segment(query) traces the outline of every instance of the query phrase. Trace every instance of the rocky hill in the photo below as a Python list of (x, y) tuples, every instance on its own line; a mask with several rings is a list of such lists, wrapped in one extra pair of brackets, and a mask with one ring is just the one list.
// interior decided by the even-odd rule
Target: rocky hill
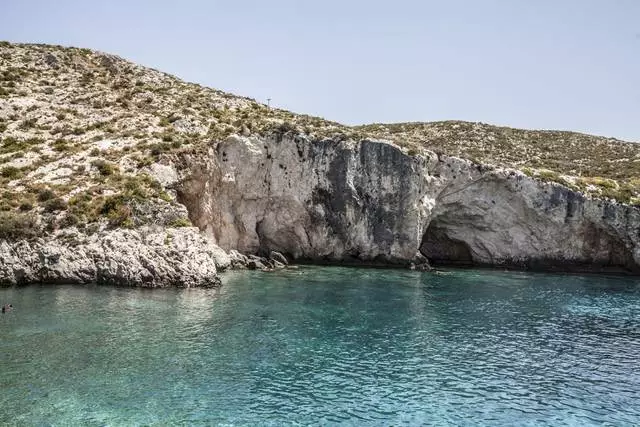
[[(247, 252), (282, 250), (297, 258), (370, 261), (409, 262), (422, 245), (432, 211), (424, 207), (426, 194), (465, 178), (480, 179), (476, 174), (515, 174), (542, 188), (563, 188), (563, 204), (567, 197), (626, 212), (640, 200), (640, 146), (633, 143), (569, 132), (519, 130), (465, 122), (414, 123), (349, 127), (318, 118), (268, 107), (253, 100), (197, 85), (107, 54), (84, 49), (0, 42), (0, 235), (6, 252), (16, 253), (15, 244), (28, 245), (20, 250), (39, 255), (6, 261), (0, 267), (4, 282), (69, 280), (55, 259), (71, 245), (82, 248), (86, 260), (64, 268), (89, 271), (78, 282), (104, 277), (107, 283), (119, 274), (123, 281), (157, 285), (159, 275), (174, 284), (195, 285), (198, 279), (180, 281), (175, 256), (154, 256), (168, 263), (152, 268), (139, 258), (139, 247), (155, 241), (153, 252), (178, 250), (172, 241), (199, 241), (197, 225), (209, 238), (200, 254), (218, 253), (217, 267), (231, 263), (214, 244)], [(411, 198), (384, 201), (421, 212), (403, 237), (387, 217), (395, 206), (376, 206), (363, 202), (347, 209), (351, 202), (336, 197), (335, 190), (353, 187), (355, 199), (364, 200), (366, 195), (353, 186), (354, 174), (366, 175), (381, 167), (399, 155), (394, 167), (412, 169), (416, 181), (434, 182), (428, 190), (420, 190)], [(297, 248), (272, 235), (284, 231), (265, 220), (265, 212), (257, 210), (249, 220), (245, 215), (265, 193), (259, 208), (265, 210), (284, 200), (295, 200), (296, 207), (283, 203), (306, 219), (292, 218), (285, 235), (306, 235), (305, 243), (294, 237)], [(527, 260), (527, 250), (511, 258), (507, 241), (498, 258), (492, 250), (474, 254), (466, 237), (446, 238), (464, 242), (465, 258), (490, 265), (510, 259)], [(357, 237), (337, 231), (349, 217), (356, 223), (352, 209), (379, 210), (377, 217), (368, 217)], [(598, 251), (619, 243), (626, 245), (615, 263), (626, 266), (634, 265), (635, 243), (618, 236), (607, 240)], [(130, 246), (131, 258), (115, 262), (104, 242), (127, 239), (138, 242)], [(384, 157), (367, 160), (354, 170), (351, 155), (363, 156), (375, 140), (389, 141), (393, 150), (374, 148)], [(255, 168), (247, 185), (265, 190), (249, 199), (250, 187), (239, 194), (237, 175), (249, 163)], [(431, 163), (434, 157), (458, 168), (457, 175), (434, 170), (416, 171)], [(372, 228), (386, 223), (387, 243), (374, 249)], [(326, 222), (331, 215), (334, 226), (318, 231), (315, 244), (306, 221)], [(582, 246), (565, 255), (582, 262), (608, 263), (603, 257), (577, 256)], [(341, 149), (343, 166), (338, 171), (317, 161), (333, 162)], [(276, 173), (304, 173), (297, 182), (283, 181)], [(369, 199), (378, 199), (380, 185), (367, 184)], [(309, 175), (326, 171), (327, 181), (306, 182)], [(286, 194), (287, 188), (309, 184), (308, 192)], [(391, 246), (406, 238), (411, 244), (396, 254)], [(287, 210), (271, 221), (287, 223)], [(282, 146), (283, 140), (298, 158), (290, 158)], [(547, 247), (540, 246), (535, 259), (541, 260)], [(123, 276), (124, 266), (141, 265)], [(287, 157), (277, 163), (275, 151)], [(53, 261), (41, 254), (53, 250)], [(314, 205), (301, 211), (297, 203)], [(229, 182), (237, 186), (222, 194)], [(339, 174), (347, 183), (334, 181)], [(21, 259), (32, 259), (26, 267)]]
[[(50, 230), (74, 224), (91, 225), (106, 217), (112, 225), (137, 225), (146, 221), (159, 221), (151, 213), (162, 213), (164, 205), (173, 203), (175, 198), (162, 184), (161, 160), (169, 154), (205, 151), (212, 141), (219, 141), (234, 133), (250, 134), (266, 132), (293, 122), (310, 131), (318, 129), (325, 133), (342, 127), (321, 120), (268, 108), (254, 101), (184, 82), (166, 74), (136, 65), (116, 57), (83, 49), (1, 43), (0, 48), (0, 174), (4, 191), (0, 210), (6, 212), (36, 212)], [(167, 223), (187, 224), (187, 219), (181, 218), (160, 218)], [(139, 213), (131, 204), (155, 205)]]

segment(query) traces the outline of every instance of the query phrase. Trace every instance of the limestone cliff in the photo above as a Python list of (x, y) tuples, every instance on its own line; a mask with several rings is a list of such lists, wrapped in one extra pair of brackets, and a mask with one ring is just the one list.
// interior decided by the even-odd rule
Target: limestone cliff
[(178, 199), (186, 204), (193, 222), (213, 238), (223, 248), (252, 253), (278, 250), (298, 259), (318, 261), (408, 264), (420, 253), (433, 262), (502, 266), (591, 270), (613, 269), (637, 272), (640, 261), (640, 210), (636, 207), (586, 197), (563, 186), (539, 180), (512, 169), (481, 166), (465, 160), (425, 151), (414, 156), (391, 144), (367, 140), (361, 142), (324, 140), (311, 141), (300, 135), (287, 134), (268, 138), (232, 137), (212, 148), (207, 157), (186, 158), (185, 178), (180, 187)]

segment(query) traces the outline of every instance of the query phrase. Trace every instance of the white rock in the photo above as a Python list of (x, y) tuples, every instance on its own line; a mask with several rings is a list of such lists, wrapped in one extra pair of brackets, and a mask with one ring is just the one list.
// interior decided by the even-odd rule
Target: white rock
[(194, 227), (158, 229), (151, 228), (110, 230), (93, 235), (78, 234), (72, 238), (54, 238), (14, 242), (0, 241), (0, 285), (16, 285), (32, 283), (74, 283), (78, 284), (93, 283), (126, 286), (158, 287), (165, 286), (192, 287), (215, 287), (220, 285), (217, 268), (221, 270), (229, 267), (231, 262), (229, 256)]
[(182, 192), (193, 222), (208, 232), (223, 249), (252, 253), (276, 250), (300, 258), (341, 261), (354, 260), (409, 264), (419, 250), (432, 261), (469, 262), (477, 264), (592, 269), (601, 267), (624, 268), (635, 271), (640, 269), (640, 212), (639, 208), (589, 198), (559, 185), (540, 181), (508, 169), (495, 169), (475, 165), (469, 161), (424, 151), (423, 155), (411, 157), (394, 145), (367, 140), (357, 144), (329, 141), (312, 142), (304, 138), (247, 138), (234, 136), (219, 144), (210, 159), (195, 160), (199, 165), (183, 184)]
[(159, 163), (152, 163), (149, 168), (149, 174), (153, 177), (165, 187), (170, 186), (177, 182), (179, 178), (176, 170), (173, 165), (166, 165)]

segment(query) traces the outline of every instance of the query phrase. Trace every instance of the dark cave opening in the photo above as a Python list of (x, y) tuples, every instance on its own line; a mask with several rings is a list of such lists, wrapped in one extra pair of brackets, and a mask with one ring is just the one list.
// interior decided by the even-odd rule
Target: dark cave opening
[(473, 265), (473, 260), (469, 247), (465, 242), (450, 237), (448, 233), (446, 224), (435, 219), (432, 220), (423, 236), (419, 250), (433, 264)]

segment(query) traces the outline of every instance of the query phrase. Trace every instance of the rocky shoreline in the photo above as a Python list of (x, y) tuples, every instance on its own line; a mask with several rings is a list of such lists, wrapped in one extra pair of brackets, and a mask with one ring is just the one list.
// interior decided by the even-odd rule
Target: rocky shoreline
[(230, 261), (225, 253), (193, 228), (160, 229), (148, 227), (137, 229), (116, 229), (89, 235), (71, 230), (50, 237), (12, 242), (0, 241), (0, 284), (5, 286), (35, 284), (86, 284), (93, 283), (120, 286), (159, 287), (164, 286), (193, 287), (216, 287), (221, 285), (217, 272), (229, 267)]
[(166, 181), (166, 189), (176, 192), (175, 214), (187, 215), (195, 227), (172, 227), (160, 224), (126, 228), (105, 227), (91, 235), (70, 226), (42, 238), (0, 242), (0, 284), (6, 286), (30, 284), (85, 283), (149, 287), (216, 287), (222, 285), (218, 273), (235, 267), (269, 271), (285, 267), (289, 261), (318, 264), (401, 267), (425, 271), (433, 265), (456, 265), (571, 272), (608, 272), (632, 274), (640, 273), (640, 211), (638, 207), (590, 198), (563, 186), (531, 178), (518, 171), (474, 164), (469, 161), (424, 151), (419, 155), (410, 155), (392, 144), (374, 141), (312, 141), (295, 134), (269, 138), (233, 137), (214, 145), (208, 156), (177, 158), (162, 167), (175, 179)]
[(222, 286), (219, 273), (229, 269), (256, 269), (267, 271), (284, 268), (288, 265), (288, 260), (281, 253), (273, 252), (267, 257), (241, 254), (233, 250), (228, 253), (221, 249), (194, 227), (171, 228), (143, 227), (136, 229), (123, 229), (109, 230), (90, 235), (71, 230), (44, 238), (12, 242), (0, 241), (0, 286), (18, 286), (34, 284), (90, 284), (137, 287), (161, 287), (172, 286), (185, 288), (196, 287), (210, 288)]

